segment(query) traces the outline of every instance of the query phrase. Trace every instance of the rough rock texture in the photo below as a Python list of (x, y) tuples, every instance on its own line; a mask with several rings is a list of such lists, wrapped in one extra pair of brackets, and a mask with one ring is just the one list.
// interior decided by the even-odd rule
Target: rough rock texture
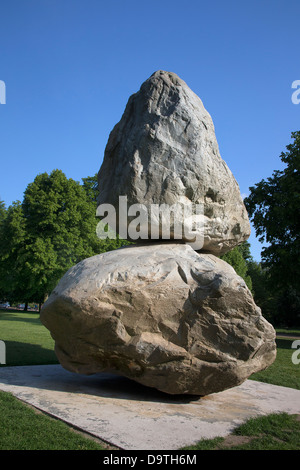
[(265, 368), (273, 362), (276, 356), (275, 335), (274, 329), (262, 316), (245, 283), (227, 263), (210, 254), (199, 254), (188, 245), (182, 244), (150, 244), (143, 246), (131, 246), (92, 257), (81, 262), (69, 270), (61, 280), (41, 310), (41, 321), (50, 331), (55, 341), (56, 353), (63, 367), (71, 371), (84, 374), (91, 374), (103, 371), (112, 371), (128, 377), (140, 383), (171, 394), (187, 394), (205, 395), (238, 385), (255, 372)]
[(111, 132), (106, 148), (103, 162), (98, 175), (100, 193), (98, 204), (111, 203), (118, 209), (118, 196), (127, 196), (129, 205), (137, 203), (146, 205), (155, 204), (164, 204), (189, 203), (202, 204), (204, 208), (204, 240), (203, 251), (219, 255), (223, 254), (248, 238), (250, 234), (250, 225), (238, 185), (230, 170), (220, 155), (212, 120), (198, 96), (174, 73), (158, 71), (143, 83), (139, 91), (130, 97), (123, 115), (120, 121)]

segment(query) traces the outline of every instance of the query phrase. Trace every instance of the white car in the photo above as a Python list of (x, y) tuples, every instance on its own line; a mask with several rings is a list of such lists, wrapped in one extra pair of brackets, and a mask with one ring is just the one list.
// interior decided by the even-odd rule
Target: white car
[(9, 302), (4, 302), (6, 303), (1, 303), (0, 306), (0, 308), (6, 308), (10, 307), (10, 306)]

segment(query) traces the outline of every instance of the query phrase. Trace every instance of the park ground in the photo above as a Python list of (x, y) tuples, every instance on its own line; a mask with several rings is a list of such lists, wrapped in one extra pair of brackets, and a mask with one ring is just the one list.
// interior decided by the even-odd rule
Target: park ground
[[(6, 392), (0, 392), (0, 450), (105, 450), (113, 448), (105, 443), (77, 431), (60, 421), (52, 418), (28, 406)], [(253, 419), (238, 428), (228, 437), (200, 441), (197, 445), (186, 449), (195, 450), (300, 450), (300, 416), (281, 413)], [(0, 313), (1, 328), (0, 339), (6, 343), (6, 364), (0, 367), (27, 365), (54, 364), (58, 363), (54, 350), (54, 342), (48, 330), (41, 324), (38, 312), (32, 311), (24, 312), (20, 310), (2, 309)], [(300, 390), (300, 365), (291, 360), (296, 351), (294, 342), (300, 339), (300, 328), (277, 329), (277, 357), (275, 361), (267, 370), (254, 374), (250, 379)]]

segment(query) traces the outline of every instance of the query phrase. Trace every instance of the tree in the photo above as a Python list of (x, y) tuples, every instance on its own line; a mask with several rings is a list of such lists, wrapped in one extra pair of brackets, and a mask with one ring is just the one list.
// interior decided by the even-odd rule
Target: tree
[[(266, 180), (262, 180), (253, 187), (250, 187), (250, 194), (244, 201), (260, 242), (268, 244), (262, 249), (262, 266), (268, 270), (268, 276), (272, 284), (273, 290), (277, 292), (278, 304), (281, 304), (281, 315), (287, 317), (290, 311), (288, 304), (297, 307), (300, 294), (300, 264), (299, 260), (300, 250), (300, 137), (300, 131), (291, 133), (293, 141), (286, 148), (286, 152), (282, 152), (280, 158), (286, 166), (283, 170), (275, 170), (272, 176)], [(292, 316), (300, 321), (300, 310)], [(283, 298), (290, 300), (284, 302)]]
[(233, 267), (238, 275), (243, 278), (247, 285), (250, 290), (252, 290), (252, 283), (251, 278), (248, 273), (248, 268), (247, 264), (248, 260), (252, 259), (250, 251), (250, 245), (247, 241), (242, 244), (237, 246), (230, 251), (225, 254), (220, 258), (225, 261)]
[(98, 188), (98, 184), (97, 173), (93, 176), (91, 176), (84, 178), (82, 178), (83, 183), (83, 187), (86, 192), (87, 195), (90, 200), (95, 203), (95, 207), (97, 207), (97, 201), (99, 192)]
[(18, 201), (14, 203), (2, 215), (0, 204), (0, 289), (1, 297), (11, 301), (21, 301), (27, 303), (31, 301), (42, 303), (56, 285), (59, 280), (68, 269), (83, 259), (90, 257), (99, 253), (115, 249), (129, 242), (120, 239), (112, 240), (99, 240), (96, 233), (96, 227), (100, 219), (96, 218), (97, 198), (97, 176), (82, 178), (83, 184), (67, 178), (61, 170), (53, 170), (50, 175), (46, 173), (37, 175), (33, 182), (28, 185), (25, 191), (23, 202)]
[(264, 268), (261, 263), (254, 261), (250, 249), (250, 245), (247, 241), (243, 243), (221, 257), (224, 261), (228, 262), (245, 281), (253, 296), (255, 303), (261, 308), (263, 316), (273, 323), (276, 321), (276, 311), (274, 307), (276, 303), (276, 297), (269, 281), (269, 274), (268, 269)]
[(96, 226), (95, 207), (89, 198), (84, 188), (80, 183), (66, 177), (61, 170), (54, 170), (50, 175), (46, 173), (38, 175), (33, 183), (29, 184), (25, 192), (22, 206), (26, 225), (26, 234), (27, 242), (26, 251), (22, 258), (28, 281), (28, 288), (31, 297), (37, 296), (39, 301), (43, 301), (55, 286), (58, 281), (69, 268), (85, 258), (98, 254), (101, 250), (101, 243), (96, 234)]
[[(4, 220), (6, 216), (6, 209), (4, 201), (0, 200), (0, 246), (1, 244), (1, 234), (3, 230), (3, 226)], [(0, 266), (0, 301), (3, 300), (4, 300), (5, 295), (5, 291), (4, 291), (2, 286), (2, 282), (1, 282), (3, 278), (1, 271), (1, 263)]]
[(21, 252), (24, 248), (25, 244), (25, 221), (23, 215), (22, 206), (20, 201), (16, 201), (8, 208), (5, 215), (2, 219), (0, 225), (0, 290), (2, 299), (13, 301), (17, 301), (25, 299), (26, 295), (26, 283), (23, 274), (21, 258)]
[(4, 201), (0, 200), (0, 225), (4, 219), (6, 215), (6, 209)]
[(263, 316), (270, 322), (273, 323), (275, 322), (275, 297), (269, 281), (269, 275), (268, 270), (264, 268), (260, 262), (255, 261), (252, 259), (247, 262), (248, 274), (251, 278), (252, 286), (252, 293), (256, 304), (261, 308)]
[[(98, 204), (97, 200), (98, 200), (99, 191), (98, 186), (98, 177), (97, 172), (94, 176), (90, 176), (82, 179), (83, 183), (83, 187), (85, 191), (88, 198), (94, 206), (95, 214), (97, 209)], [(130, 245), (131, 242), (120, 238), (117, 233), (115, 239), (109, 239), (109, 238), (101, 240), (100, 248), (100, 252), (104, 252), (111, 251), (126, 245)], [(100, 220), (97, 216), (96, 220), (96, 224), (98, 224)]]
[(33, 182), (29, 184), (25, 191), (23, 202), (17, 202), (10, 206), (1, 229), (0, 256), (1, 286), (11, 300), (15, 300), (43, 302), (61, 277), (69, 268), (83, 259), (95, 255), (101, 251), (101, 243), (96, 234), (96, 225), (95, 208), (89, 199), (82, 185), (74, 180), (68, 178), (59, 170), (54, 170), (50, 175), (44, 173), (37, 176)]

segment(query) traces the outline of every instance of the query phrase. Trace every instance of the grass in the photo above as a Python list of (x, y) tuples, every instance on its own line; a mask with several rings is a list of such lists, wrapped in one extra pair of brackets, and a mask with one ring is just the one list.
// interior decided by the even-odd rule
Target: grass
[(288, 335), (292, 337), (293, 336), (298, 337), (299, 339), (300, 335), (300, 329), (298, 328), (276, 328), (276, 331), (278, 336), (283, 335)]
[[(38, 412), (22, 402), (9, 393), (0, 391), (0, 450), (104, 450), (107, 446), (80, 434), (64, 423), (49, 416)], [(48, 330), (41, 324), (38, 313), (17, 311), (0, 311), (0, 339), (4, 341), (6, 346), (6, 365), (0, 365), (0, 375), (1, 367), (27, 365), (52, 364), (58, 363), (54, 350), (54, 342)]]
[[(7, 392), (0, 392), (0, 449), (32, 449), (55, 450), (93, 449), (104, 450), (106, 446), (80, 435), (64, 423), (36, 411), (23, 403)], [(48, 330), (42, 325), (37, 312), (5, 311), (0, 311), (0, 339), (4, 341), (6, 346), (6, 365), (0, 365), (0, 372), (2, 367), (23, 365), (54, 364), (58, 362), (54, 352), (54, 342)], [(256, 418), (239, 427), (227, 438), (220, 437), (210, 440), (202, 440), (197, 446), (186, 448), (199, 450), (220, 449), (271, 449), (300, 449), (300, 424), (296, 416), (281, 414)], [(300, 389), (300, 365), (292, 363), (291, 356), (294, 351), (291, 346), (294, 339), (281, 337), (276, 339), (277, 345), (277, 357), (275, 361), (268, 369), (252, 375), (250, 379), (293, 388)], [(300, 330), (294, 329), (289, 333), (300, 336)], [(278, 333), (287, 333), (285, 329)]]
[[(212, 439), (203, 439), (194, 446), (184, 448), (191, 450), (300, 450), (300, 424), (299, 415), (289, 415), (285, 413), (280, 413), (249, 419), (246, 423), (235, 429), (233, 433), (226, 438), (219, 437)], [(291, 347), (295, 337), (300, 337), (300, 329), (294, 329), (289, 331), (285, 330), (277, 330), (278, 336), (283, 333), (289, 333), (294, 338), (287, 338), (279, 337), (276, 339), (277, 349), (277, 356), (275, 362), (265, 370), (251, 375), (249, 379), (296, 389), (300, 390), (300, 364), (293, 364), (291, 357), (294, 351)]]
[(276, 339), (277, 347), (277, 356), (275, 362), (265, 370), (254, 374), (249, 378), (251, 379), (267, 383), (298, 389), (300, 389), (300, 364), (293, 364), (292, 359), (292, 355), (295, 350), (291, 348), (294, 339), (285, 338), (287, 339), (278, 338)]
[(185, 447), (184, 450), (300, 450), (300, 424), (299, 415), (290, 415), (286, 413), (274, 413), (268, 415), (250, 419), (245, 423), (234, 430), (232, 434), (225, 438), (219, 437), (214, 439), (202, 440), (194, 446)]
[(85, 437), (78, 433), (61, 421), (52, 418), (45, 414), (39, 413), (10, 394), (6, 392), (0, 392), (0, 415), (1, 419), (0, 434), (0, 450), (102, 450), (105, 448), (93, 440)]
[(6, 346), (6, 366), (28, 365), (53, 364), (58, 362), (54, 350), (54, 341), (51, 336), (49, 331), (41, 324), (38, 313), (34, 313), (10, 310), (0, 311), (0, 339), (4, 341)]

